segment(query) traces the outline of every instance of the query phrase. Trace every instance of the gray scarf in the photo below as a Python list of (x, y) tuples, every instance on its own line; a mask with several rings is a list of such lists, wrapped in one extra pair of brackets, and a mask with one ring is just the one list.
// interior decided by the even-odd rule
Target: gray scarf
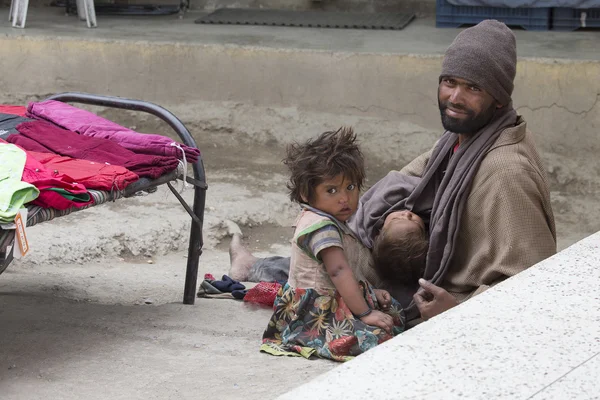
[[(485, 155), (498, 138), (504, 129), (515, 125), (517, 121), (517, 113), (510, 104), (497, 110), (491, 122), (463, 143), (453, 155), (453, 149), (457, 142), (457, 134), (447, 131), (443, 134), (436, 146), (421, 178), (410, 177), (396, 172), (391, 173), (371, 187), (361, 198), (357, 212), (348, 223), (350, 227), (367, 247), (372, 247), (373, 239), (382, 227), (386, 216), (393, 211), (407, 209), (421, 216), (429, 225), (429, 245), (424, 278), (440, 287), (454, 254), (456, 241), (460, 228), (460, 222), (470, 190), (472, 181)], [(409, 287), (392, 287), (385, 285), (395, 298), (404, 306), (409, 320), (419, 315), (411, 298), (418, 288), (417, 282)]]

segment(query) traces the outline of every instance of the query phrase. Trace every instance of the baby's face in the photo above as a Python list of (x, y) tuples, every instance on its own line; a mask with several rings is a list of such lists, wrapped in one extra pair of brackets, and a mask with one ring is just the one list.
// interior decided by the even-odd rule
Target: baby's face
[(382, 230), (387, 231), (391, 229), (395, 231), (401, 230), (406, 231), (410, 231), (426, 233), (425, 225), (422, 219), (417, 215), (407, 210), (403, 210), (390, 213), (386, 218)]

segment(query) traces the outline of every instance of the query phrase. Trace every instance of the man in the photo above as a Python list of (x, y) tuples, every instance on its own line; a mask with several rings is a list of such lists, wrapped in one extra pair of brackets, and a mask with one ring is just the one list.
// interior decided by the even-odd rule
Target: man
[[(442, 122), (446, 131), (432, 150), (418, 157), (399, 172), (391, 172), (361, 197), (361, 208), (348, 224), (367, 247), (389, 213), (402, 209), (408, 209), (426, 218), (429, 229), (429, 246), (424, 278), (419, 280), (419, 286), (397, 288), (391, 291), (406, 308), (408, 319), (422, 318), (426, 320), (447, 310), (511, 276), (554, 254), (556, 250), (555, 228), (546, 175), (525, 121), (513, 110), (511, 97), (516, 69), (516, 44), (514, 35), (504, 24), (494, 20), (487, 20), (460, 33), (445, 53), (438, 89), (438, 99)], [(275, 270), (285, 276), (285, 260), (256, 260), (239, 245), (239, 238), (234, 238), (232, 245), (232, 274), (239, 279), (269, 280), (262, 274)], [(414, 185), (414, 177), (419, 178), (418, 184)]]

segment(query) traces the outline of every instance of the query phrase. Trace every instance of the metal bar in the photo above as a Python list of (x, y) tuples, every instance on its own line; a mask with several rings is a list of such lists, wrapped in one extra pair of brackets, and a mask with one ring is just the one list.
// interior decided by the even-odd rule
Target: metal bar
[[(186, 274), (183, 304), (194, 304), (195, 299), (199, 258), (202, 253), (203, 239), (202, 235), (206, 190), (206, 180), (202, 157), (200, 154), (197, 162), (192, 165), (194, 178), (199, 184), (194, 189), (193, 213), (199, 221), (191, 224)], [(145, 112), (156, 116), (166, 122), (177, 134), (185, 145), (198, 148), (193, 138), (187, 129), (177, 117), (167, 110), (155, 104), (147, 102), (116, 97), (95, 95), (86, 93), (68, 92), (51, 96), (46, 100), (56, 100), (64, 102), (73, 102), (128, 110)]]
[[(159, 186), (168, 182), (173, 181), (177, 179), (177, 174), (173, 172), (162, 176), (154, 180), (148, 180), (147, 185), (143, 185), (142, 187), (138, 187), (137, 184), (127, 186), (123, 192), (123, 197), (131, 197), (135, 195), (140, 191), (148, 191)], [(139, 182), (142, 180), (148, 178), (140, 178)]]
[[(195, 179), (188, 176), (186, 176), (186, 181), (191, 184), (195, 186), (199, 187), (206, 190), (208, 188), (207, 184), (196, 180)], [(183, 180), (183, 175), (178, 175), (177, 178), (181, 180)]]
[(8, 266), (9, 266), (13, 259), (14, 246), (15, 234), (15, 230), (4, 230), (0, 229), (0, 273), (1, 275)]
[[(203, 242), (202, 229), (202, 224), (193, 224), (191, 226), (188, 254), (187, 266), (183, 300), (183, 304), (194, 304), (196, 296), (198, 270), (199, 258), (202, 253)], [(194, 197), (193, 210), (194, 214), (198, 216), (203, 220), (205, 203), (206, 190), (198, 187), (194, 188), (195, 193)]]
[(171, 184), (170, 182), (167, 182), (167, 185), (171, 191), (179, 201), (184, 208), (188, 213), (196, 224), (198, 224), (202, 227), (202, 221), (194, 214), (192, 209), (189, 206), (185, 200), (177, 191)]

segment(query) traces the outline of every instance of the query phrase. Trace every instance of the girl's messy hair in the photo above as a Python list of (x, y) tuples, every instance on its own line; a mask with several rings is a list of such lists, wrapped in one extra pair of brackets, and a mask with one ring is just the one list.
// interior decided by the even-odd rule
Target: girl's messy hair
[(290, 170), (291, 176), (287, 186), (290, 191), (290, 200), (297, 202), (310, 202), (314, 199), (316, 187), (325, 180), (333, 178), (341, 174), (357, 185), (358, 190), (362, 187), (365, 175), (364, 160), (363, 155), (356, 142), (356, 136), (352, 128), (342, 127), (336, 131), (327, 131), (314, 139), (310, 139), (302, 144), (297, 143), (291, 144), (287, 147), (287, 154), (283, 162)]

